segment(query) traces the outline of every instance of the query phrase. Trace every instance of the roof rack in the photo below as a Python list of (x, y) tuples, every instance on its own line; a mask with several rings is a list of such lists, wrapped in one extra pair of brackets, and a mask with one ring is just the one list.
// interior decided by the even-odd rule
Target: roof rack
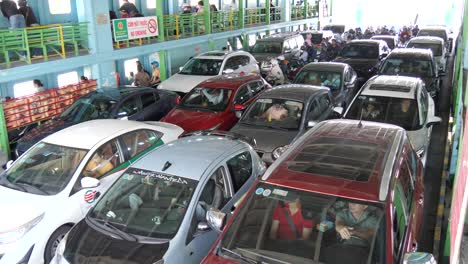
[(219, 136), (233, 140), (238, 140), (248, 144), (253, 147), (255, 147), (256, 143), (255, 139), (245, 136), (241, 135), (237, 133), (230, 132), (218, 130), (196, 130), (198, 131), (193, 131), (184, 133), (178, 138), (182, 138), (192, 136)]

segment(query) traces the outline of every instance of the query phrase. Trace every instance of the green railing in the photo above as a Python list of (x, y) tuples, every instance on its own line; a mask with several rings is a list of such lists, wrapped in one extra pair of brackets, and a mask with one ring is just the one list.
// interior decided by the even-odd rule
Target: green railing
[(239, 12), (237, 11), (220, 11), (216, 12), (212, 12), (211, 15), (211, 27), (212, 27), (211, 31), (214, 32), (230, 31), (231, 30), (239, 29)]
[[(3, 53), (3, 59), (0, 63), (10, 67), (12, 62), (17, 61), (24, 61), (30, 65), (32, 60), (41, 58), (45, 60), (52, 56), (59, 56), (63, 58), (67, 58), (67, 51), (72, 50), (75, 56), (79, 55), (80, 50), (84, 49), (87, 50), (88, 32), (87, 21), (80, 23), (76, 23), (56, 24), (44, 26), (31, 27), (16, 29), (8, 29), (0, 30), (0, 53)], [(32, 57), (33, 54), (38, 56)]]

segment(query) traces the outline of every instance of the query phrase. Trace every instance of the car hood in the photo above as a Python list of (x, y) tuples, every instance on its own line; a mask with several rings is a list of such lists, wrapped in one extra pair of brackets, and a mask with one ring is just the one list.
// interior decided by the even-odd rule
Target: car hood
[(252, 54), (256, 60), (256, 61), (260, 63), (264, 61), (269, 60), (271, 58), (276, 58), (282, 54), (268, 53), (262, 53), (260, 54)]
[(189, 75), (179, 74), (177, 73), (161, 83), (158, 88), (161, 89), (173, 91), (178, 92), (187, 93), (200, 83), (204, 81), (213, 77), (215, 76), (211, 76)]
[(55, 196), (44, 196), (27, 193), (1, 186), (0, 187), (0, 209), (2, 217), (0, 217), (0, 233), (12, 230), (32, 220), (42, 214), (54, 201)]
[(298, 130), (291, 130), (285, 131), (277, 129), (250, 126), (241, 124), (238, 124), (229, 131), (236, 133), (255, 139), (256, 143), (255, 150), (266, 153), (271, 152), (276, 148), (282, 146), (287, 145), (298, 135)]
[(223, 112), (196, 111), (184, 109), (176, 109), (178, 108), (172, 110), (164, 117), (163, 121), (177, 125), (183, 128), (186, 132), (190, 131), (199, 130), (203, 130), (211, 128), (217, 125), (223, 121), (221, 118)]
[(333, 61), (338, 62), (346, 63), (350, 65), (351, 65), (354, 70), (361, 70), (359, 71), (367, 70), (377, 65), (379, 60), (377, 58), (375, 59), (354, 58), (353, 58), (338, 57)]
[(18, 140), (17, 147), (18, 151), (24, 152), (38, 142), (48, 136), (58, 131), (76, 124), (75, 122), (71, 122), (65, 121), (58, 119), (52, 119), (39, 126), (36, 127), (27, 133), (22, 137)]
[(163, 258), (169, 247), (169, 240), (163, 240), (159, 243), (146, 243), (129, 241), (111, 237), (89, 226), (86, 220), (84, 219), (72, 228), (68, 235), (64, 257), (71, 263), (89, 263), (112, 264), (152, 264)]
[(425, 145), (428, 144), (428, 139), (424, 133), (424, 129), (418, 129), (420, 130), (408, 131), (407, 131), (409, 139), (412, 144), (415, 151), (418, 151), (425, 148)]

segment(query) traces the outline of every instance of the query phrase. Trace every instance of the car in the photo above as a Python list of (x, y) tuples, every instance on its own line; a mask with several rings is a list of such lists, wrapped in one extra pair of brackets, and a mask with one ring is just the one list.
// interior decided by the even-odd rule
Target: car
[(299, 33), (303, 36), (304, 40), (310, 39), (311, 43), (316, 46), (318, 50), (320, 50), (322, 39), (325, 38), (330, 40), (336, 38), (331, 30), (305, 30), (307, 31), (302, 31)]
[[(221, 234), (202, 264), (225, 263), (350, 263), (403, 263), (404, 258), (420, 254), (415, 252), (421, 235), (424, 200), (423, 178), (424, 168), (412, 147), (403, 129), (397, 126), (364, 121), (348, 120), (329, 120), (318, 124), (299, 139), (276, 161), (254, 185), (229, 219), (223, 214), (214, 209), (208, 211), (207, 217), (209, 225)], [(414, 262), (419, 263), (436, 263), (432, 262)]]
[(49, 263), (54, 255), (59, 242), (75, 223), (79, 222), (99, 197), (123, 171), (127, 167), (140, 157), (152, 149), (177, 139), (183, 130), (175, 125), (159, 122), (143, 122), (107, 119), (87, 121), (61, 130), (41, 140), (11, 164), (9, 161), (7, 170), (0, 174), (0, 209), (2, 213), (0, 220), (0, 264), (23, 263)]
[(333, 32), (335, 34), (340, 34), (340, 35), (344, 33), (345, 31), (346, 26), (342, 24), (328, 24), (323, 27), (323, 30), (329, 30)]
[(424, 26), (423, 28), (422, 26), (418, 32), (417, 37), (426, 36), (431, 36), (443, 38), (446, 51), (449, 55), (451, 53), (453, 43), (452, 42), (453, 40), (449, 38), (449, 30), (444, 26)]
[(265, 170), (264, 164), (249, 144), (240, 137), (212, 130), (212, 133), (192, 134), (163, 146), (150, 153), (128, 168), (109, 190), (104, 195), (84, 219), (74, 226), (62, 242), (52, 263), (77, 263), (108, 259), (113, 263), (200, 263), (216, 240), (218, 233), (206, 224), (206, 211), (210, 208), (216, 208), (222, 212), (230, 213), (234, 205), (248, 190), (255, 181)]
[[(236, 75), (232, 74), (228, 75), (218, 76), (205, 81), (198, 85), (183, 98), (182, 102), (167, 114), (161, 121), (175, 124), (181, 127), (187, 132), (198, 130), (222, 130), (226, 131), (232, 128), (236, 124), (238, 120), (236, 112), (244, 109), (263, 91), (271, 87), (260, 75)], [(215, 94), (221, 99), (217, 101)]]
[(173, 92), (150, 88), (124, 87), (119, 88), (105, 89), (99, 89), (79, 98), (59, 115), (44, 123), (26, 132), (18, 141), (15, 147), (14, 153), (15, 159), (20, 156), (36, 143), (49, 135), (67, 127), (86, 121), (96, 119), (124, 119), (142, 121), (157, 121), (168, 113), (180, 100), (180, 96)]
[(308, 85), (293, 84), (277, 86), (261, 94), (242, 114), (240, 121), (229, 131), (231, 132), (255, 139), (255, 149), (264, 162), (269, 165), (277, 159), (288, 145), (303, 134), (317, 123), (330, 118), (338, 118), (342, 111), (340, 108), (334, 108), (332, 95), (329, 88), (325, 87)]
[(436, 98), (440, 90), (441, 84), (441, 78), (445, 74), (437, 72), (437, 67), (431, 50), (414, 48), (409, 49), (403, 48), (405, 49), (396, 49), (391, 52), (386, 59), (379, 70), (378, 75), (392, 75), (416, 77), (421, 78), (425, 83), (426, 89), (435, 100), (437, 102)]
[(421, 158), (424, 165), (426, 160), (431, 138), (432, 126), (441, 122), (441, 118), (435, 115), (435, 105), (433, 100), (426, 91), (424, 82), (420, 78), (401, 76), (388, 76), (380, 75), (372, 78), (363, 86), (356, 96), (343, 116), (346, 119), (365, 120), (393, 124), (403, 127), (407, 132), (413, 147)]
[(406, 48), (416, 48), (429, 49), (432, 51), (435, 61), (437, 65), (437, 70), (440, 72), (446, 72), (446, 62), (447, 64), (446, 58), (448, 55), (444, 46), (444, 42), (442, 38), (436, 37), (414, 37), (407, 42)]
[(390, 51), (385, 41), (379, 40), (352, 40), (351, 42), (347, 43), (343, 49), (340, 52), (338, 56), (334, 61), (336, 62), (340, 62), (349, 64), (356, 72), (361, 83), (365, 81), (377, 73), (380, 66)]
[(246, 74), (258, 74), (260, 73), (257, 61), (251, 54), (245, 51), (237, 50), (239, 51), (211, 51), (203, 53), (189, 60), (184, 66), (180, 68), (180, 71), (161, 83), (158, 88), (177, 92), (181, 95), (184, 95), (189, 92), (200, 83), (215, 76), (231, 73)]
[(397, 36), (393, 35), (374, 35), (376, 36), (372, 36), (371, 39), (378, 40), (382, 40), (386, 42), (390, 50), (392, 50), (396, 48), (397, 46), (398, 40)]
[(256, 42), (249, 50), (250, 52), (260, 64), (263, 62), (267, 62), (273, 58), (277, 58), (284, 55), (284, 59), (289, 60), (292, 56), (301, 52), (301, 48), (304, 44), (304, 39), (301, 34), (295, 33), (277, 33), (258, 40)]
[(312, 62), (303, 67), (296, 77), (293, 81), (294, 84), (308, 84), (328, 87), (331, 91), (334, 101), (334, 106), (341, 106), (344, 110), (352, 99), (357, 88), (357, 74), (349, 64), (333, 62)]

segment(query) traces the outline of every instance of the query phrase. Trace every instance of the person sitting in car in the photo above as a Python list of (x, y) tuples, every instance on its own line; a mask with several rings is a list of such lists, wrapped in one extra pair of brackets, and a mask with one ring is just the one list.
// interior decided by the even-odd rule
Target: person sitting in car
[(312, 220), (308, 220), (303, 217), (302, 208), (302, 204), (300, 198), (296, 198), (294, 201), (288, 202), (279, 202), (274, 210), (273, 215), (273, 220), (270, 231), (269, 235), (270, 239), (294, 240), (301, 239), (305, 240), (309, 239), (313, 229), (314, 223)]
[(412, 101), (409, 99), (402, 99), (400, 103), (395, 108), (392, 112), (392, 115), (389, 121), (390, 123), (395, 124), (401, 126), (406, 129), (413, 127), (414, 123), (417, 121), (416, 110), (414, 106), (413, 108)]
[(335, 221), (335, 228), (341, 239), (343, 244), (364, 247), (369, 247), (371, 243), (371, 240), (375, 233), (378, 221), (377, 217), (368, 205), (349, 202), (348, 207), (337, 213)]
[(373, 120), (377, 119), (380, 114), (380, 113), (379, 109), (375, 106), (375, 104), (368, 102), (362, 110), (361, 116), (362, 114), (362, 119), (367, 120)]
[(100, 177), (114, 168), (114, 166), (109, 160), (104, 157), (104, 151), (105, 150), (102, 149), (98, 150), (87, 164), (84, 172), (85, 176), (96, 178), (100, 178)]
[(278, 121), (282, 121), (286, 119), (287, 118), (289, 113), (288, 109), (284, 106), (279, 104), (274, 104), (263, 113), (260, 117), (261, 118), (265, 119), (269, 122), (271, 122), (274, 120)]
[(328, 74), (326, 78), (322, 83), (322, 86), (326, 86), (330, 88), (333, 92), (333, 90), (338, 90), (340, 87), (340, 76), (337, 74)]
[(224, 98), (224, 93), (222, 89), (214, 89), (210, 92), (209, 93), (206, 89), (202, 89), (202, 92), (204, 96), (205, 96), (209, 103), (213, 105), (217, 105), (222, 103)]
[(307, 76), (304, 79), (304, 84), (313, 85), (321, 86), (321, 81), (317, 73), (313, 72), (309, 72)]

